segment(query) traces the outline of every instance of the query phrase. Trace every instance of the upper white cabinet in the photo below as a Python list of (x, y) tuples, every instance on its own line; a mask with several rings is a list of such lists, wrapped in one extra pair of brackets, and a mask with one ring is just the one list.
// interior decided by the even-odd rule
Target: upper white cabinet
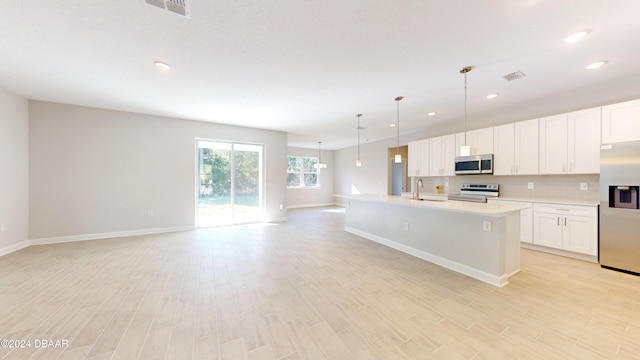
[(494, 175), (525, 175), (538, 174), (538, 119), (523, 121), (494, 127), (493, 137), (494, 141), (493, 149), (494, 157)]
[(539, 174), (599, 173), (600, 108), (594, 108), (570, 113), (551, 116), (539, 119)]
[(602, 144), (606, 144), (630, 141), (640, 140), (640, 100), (635, 100), (606, 106), (602, 107), (602, 136), (601, 138)]
[(471, 130), (466, 132), (455, 133), (455, 139), (456, 145), (455, 156), (460, 156), (460, 147), (466, 144), (471, 147), (471, 155), (490, 154), (494, 153), (493, 144), (493, 128), (483, 128), (485, 129)]
[(488, 154), (493, 154), (494, 151), (493, 146), (493, 134), (494, 136), (493, 128), (485, 128), (483, 129), (472, 130), (466, 132), (466, 139), (467, 145), (471, 146), (471, 155)]
[(429, 153), (430, 142), (429, 139), (425, 139), (417, 141), (408, 143), (408, 176), (429, 176), (429, 162), (430, 158)]
[(568, 147), (568, 165), (569, 173), (600, 173), (600, 150), (601, 128), (601, 108), (593, 108), (580, 111), (572, 112), (568, 114), (568, 137), (567, 141)]
[(494, 127), (494, 160), (493, 164), (494, 175), (509, 175), (514, 174), (515, 154), (514, 150), (515, 146), (515, 142), (514, 123)]
[(454, 161), (456, 154), (456, 135), (453, 134), (429, 139), (430, 149), (430, 167), (429, 176), (455, 176), (454, 169), (455, 166)]
[(562, 114), (546, 117), (539, 119), (539, 174), (562, 174), (567, 172), (567, 114)]

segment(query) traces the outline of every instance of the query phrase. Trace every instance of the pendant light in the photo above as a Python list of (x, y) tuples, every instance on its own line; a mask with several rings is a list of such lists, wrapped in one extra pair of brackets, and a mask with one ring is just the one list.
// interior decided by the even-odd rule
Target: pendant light
[(360, 157), (360, 130), (364, 129), (364, 128), (360, 126), (360, 119), (363, 114), (356, 114), (358, 120), (357, 123), (357, 132), (358, 136), (357, 149), (357, 156), (356, 165), (357, 167), (361, 167), (362, 165)]
[(460, 156), (467, 156), (471, 155), (471, 150), (469, 145), (467, 145), (466, 136), (467, 130), (467, 73), (473, 69), (473, 66), (466, 66), (460, 70), (460, 73), (464, 75), (464, 92), (465, 96), (464, 99), (464, 144), (460, 148)]
[(397, 103), (397, 121), (396, 125), (397, 131), (397, 143), (396, 154), (394, 159), (395, 163), (400, 163), (402, 162), (402, 158), (400, 153), (399, 152), (399, 143), (400, 125), (399, 120), (400, 122), (400, 117), (399, 106), (400, 102), (403, 98), (403, 96), (399, 96), (394, 99)]
[(314, 163), (314, 168), (319, 169), (326, 168), (327, 166), (327, 164), (322, 162), (321, 159), (321, 141), (319, 141), (318, 144), (318, 161), (315, 165)]

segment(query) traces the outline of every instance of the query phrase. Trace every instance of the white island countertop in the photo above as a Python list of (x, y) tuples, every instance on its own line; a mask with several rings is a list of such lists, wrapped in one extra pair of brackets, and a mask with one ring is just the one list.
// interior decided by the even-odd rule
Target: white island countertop
[(355, 195), (333, 195), (342, 198), (363, 201), (401, 205), (425, 208), (429, 208), (455, 212), (477, 214), (497, 217), (504, 216), (509, 213), (528, 208), (526, 206), (507, 204), (497, 204), (481, 203), (447, 200), (445, 196), (428, 196), (423, 200), (415, 200), (410, 198), (399, 196), (382, 195), (372, 194), (359, 194)]

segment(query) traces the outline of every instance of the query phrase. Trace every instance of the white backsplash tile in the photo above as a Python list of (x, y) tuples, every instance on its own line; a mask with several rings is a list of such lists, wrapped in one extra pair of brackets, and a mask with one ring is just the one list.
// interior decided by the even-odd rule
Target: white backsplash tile
[[(443, 177), (423, 177), (424, 188), (420, 189), (420, 193), (436, 193), (436, 186), (449, 184), (448, 193), (459, 193), (462, 183), (496, 183), (500, 185), (500, 196), (539, 199), (577, 200), (584, 201), (599, 201), (599, 174), (585, 174), (583, 175), (545, 175), (511, 176), (474, 175)], [(580, 190), (580, 183), (588, 183), (588, 190)], [(412, 191), (415, 191), (416, 178), (412, 178)], [(528, 182), (533, 183), (534, 189), (528, 189)]]

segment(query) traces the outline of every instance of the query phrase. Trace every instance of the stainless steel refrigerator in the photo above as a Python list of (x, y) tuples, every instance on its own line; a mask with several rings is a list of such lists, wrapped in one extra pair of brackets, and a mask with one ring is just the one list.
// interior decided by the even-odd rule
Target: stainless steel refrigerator
[(640, 141), (605, 145), (601, 146), (600, 202), (599, 213), (600, 217), (599, 226), (599, 261), (602, 267), (634, 273), (640, 276), (640, 214), (639, 199), (640, 177)]

